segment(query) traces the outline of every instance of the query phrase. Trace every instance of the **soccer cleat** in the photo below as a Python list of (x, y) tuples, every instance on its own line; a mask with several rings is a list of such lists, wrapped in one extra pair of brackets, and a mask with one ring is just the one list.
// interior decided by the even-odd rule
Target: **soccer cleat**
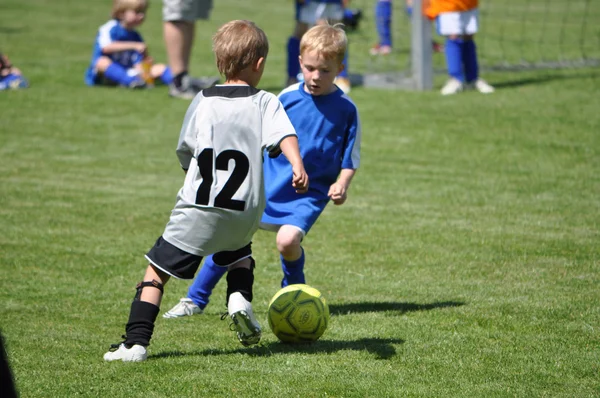
[(134, 79), (128, 86), (128, 88), (133, 89), (143, 89), (147, 88), (147, 86), (146, 82), (142, 79)]
[(335, 84), (345, 93), (343, 94), (348, 94), (351, 90), (351, 84), (349, 79), (347, 78), (341, 77), (337, 77), (335, 80)]
[(189, 77), (189, 85), (194, 89), (198, 91), (208, 88), (209, 88), (219, 83), (219, 77), (201, 77), (199, 78)]
[(192, 299), (186, 298), (182, 298), (179, 303), (167, 312), (163, 314), (163, 318), (177, 318), (181, 317), (190, 316), (203, 313), (203, 311), (200, 307), (193, 303)]
[(135, 344), (128, 349), (123, 342), (118, 345), (113, 345), (109, 351), (104, 354), (104, 361), (116, 361), (120, 360), (124, 362), (139, 362), (143, 361), (147, 359), (147, 351), (145, 347), (140, 345)]
[(230, 295), (228, 303), (228, 312), (232, 322), (232, 330), (236, 332), (238, 339), (242, 345), (247, 346), (259, 343), (261, 336), (261, 328), (253, 313), (251, 303), (245, 299), (240, 292), (235, 292)]
[(463, 89), (463, 83), (458, 80), (454, 78), (449, 79), (447, 82), (441, 90), (441, 94), (444, 95), (451, 95), (456, 94), (462, 91)]
[(482, 79), (477, 79), (474, 84), (474, 86), (480, 93), (489, 94), (487, 93), (492, 93), (495, 91), (494, 88), (485, 81)]

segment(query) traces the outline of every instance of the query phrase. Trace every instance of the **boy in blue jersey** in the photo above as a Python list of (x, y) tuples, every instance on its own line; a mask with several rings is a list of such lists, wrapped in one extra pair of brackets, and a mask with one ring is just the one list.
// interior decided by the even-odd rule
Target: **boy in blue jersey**
[(148, 0), (114, 0), (111, 15), (112, 19), (99, 28), (96, 38), (91, 61), (85, 75), (85, 83), (90, 86), (99, 85), (118, 85), (133, 88), (146, 88), (146, 83), (158, 79), (167, 84), (171, 83), (173, 79), (170, 69), (165, 64), (155, 64), (145, 71), (142, 62), (152, 64), (152, 60), (149, 56), (147, 47), (139, 33), (134, 29), (143, 23), (148, 5)]
[[(267, 202), (261, 221), (261, 229), (277, 231), (276, 245), (280, 254), (281, 265), (283, 272), (282, 287), (292, 284), (305, 283), (304, 269), (305, 255), (301, 242), (325, 208), (330, 199), (338, 206), (346, 202), (348, 189), (360, 162), (361, 127), (357, 107), (333, 82), (342, 69), (347, 42), (344, 30), (340, 26), (318, 25), (309, 30), (303, 37), (300, 44), (300, 65), (305, 81), (290, 86), (282, 91), (279, 98), (297, 133), (302, 157), (311, 182), (306, 195), (298, 196), (286, 184), (292, 171), (281, 156), (274, 158), (264, 156), (265, 190)], [(208, 257), (188, 291), (188, 297), (184, 298), (162, 317), (173, 318), (202, 313), (209, 300), (212, 290), (225, 271), (213, 264), (212, 257)]]

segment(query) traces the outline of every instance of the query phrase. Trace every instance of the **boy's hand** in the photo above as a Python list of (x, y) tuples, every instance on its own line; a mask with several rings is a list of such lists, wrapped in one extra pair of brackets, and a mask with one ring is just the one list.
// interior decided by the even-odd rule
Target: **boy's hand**
[(334, 203), (336, 205), (340, 205), (344, 203), (346, 201), (347, 197), (347, 191), (346, 187), (338, 182), (337, 182), (333, 184), (332, 184), (329, 190), (328, 195)]
[(309, 183), (308, 176), (303, 166), (292, 166), (293, 175), (292, 186), (294, 187), (297, 193), (306, 193), (308, 189)]
[(135, 49), (134, 50), (138, 52), (144, 57), (148, 55), (147, 52), (147, 46), (145, 43), (141, 42), (137, 42), (135, 45)]

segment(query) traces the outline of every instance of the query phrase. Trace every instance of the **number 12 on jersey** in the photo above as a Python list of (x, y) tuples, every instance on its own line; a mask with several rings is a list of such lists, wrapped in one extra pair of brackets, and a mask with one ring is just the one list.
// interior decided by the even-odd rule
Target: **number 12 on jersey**
[[(226, 150), (220, 153), (214, 158), (214, 148), (205, 148), (198, 156), (197, 160), (200, 174), (202, 178), (202, 182), (197, 190), (196, 199), (196, 204), (205, 206), (209, 204), (210, 195), (213, 182), (213, 170), (228, 171), (230, 160), (234, 160), (234, 166), (230, 176), (220, 191), (215, 194), (214, 207), (231, 210), (242, 211), (245, 209), (245, 201), (232, 199), (234, 195), (247, 177), (249, 170), (249, 161), (246, 155), (242, 152), (235, 150)], [(215, 161), (213, 164), (213, 157)]]

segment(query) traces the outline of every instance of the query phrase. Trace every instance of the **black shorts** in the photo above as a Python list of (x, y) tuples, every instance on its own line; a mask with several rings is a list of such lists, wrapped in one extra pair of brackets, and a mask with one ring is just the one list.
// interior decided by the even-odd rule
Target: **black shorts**
[[(193, 279), (202, 261), (203, 257), (189, 253), (178, 248), (166, 241), (161, 236), (157, 240), (153, 247), (149, 251), (145, 257), (153, 266), (178, 279)], [(238, 261), (251, 256), (251, 243), (242, 248), (234, 251), (228, 251), (218, 252), (213, 255), (213, 260), (216, 265), (225, 267), (235, 263)]]

